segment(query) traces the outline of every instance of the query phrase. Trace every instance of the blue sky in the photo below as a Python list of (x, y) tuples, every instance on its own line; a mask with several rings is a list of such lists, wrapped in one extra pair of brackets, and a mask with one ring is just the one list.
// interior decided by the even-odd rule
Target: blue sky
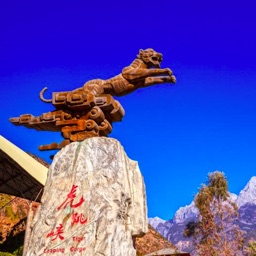
[(2, 108), (0, 134), (24, 150), (35, 154), (50, 162), (49, 156), (53, 152), (41, 152), (36, 148), (40, 145), (63, 140), (58, 133), (40, 132), (12, 125), (7, 119), (31, 112), (35, 116), (53, 110), (53, 105), (40, 102), (38, 94), (45, 85), (49, 89), (45, 96), (49, 98), (52, 92), (71, 90), (77, 88), (90, 79), (112, 77), (133, 61), (140, 49), (153, 48), (164, 55), (162, 66), (171, 68), (177, 78), (177, 84), (173, 86), (166, 84), (138, 90), (132, 94), (118, 98), (126, 111), (123, 121), (115, 124), (110, 136), (119, 140), (130, 158), (138, 161), (146, 183), (149, 217), (159, 216), (164, 219), (170, 219), (178, 208), (191, 202), (200, 184), (204, 182), (208, 173), (218, 169), (227, 175), (231, 192), (238, 193), (255, 173), (256, 165), (256, 114), (256, 71), (255, 1), (174, 1), (170, 0), (148, 1), (23, 1), (1, 2), (0, 15), (1, 30), (0, 53), (0, 83), (1, 87), (0, 102)]

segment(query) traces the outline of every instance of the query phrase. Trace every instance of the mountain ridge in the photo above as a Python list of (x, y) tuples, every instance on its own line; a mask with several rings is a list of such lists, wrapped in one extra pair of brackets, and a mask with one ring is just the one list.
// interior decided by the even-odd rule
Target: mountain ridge
[[(164, 222), (164, 220), (160, 221), (154, 221), (154, 218), (151, 218), (150, 223), (155, 229), (157, 231), (176, 246), (180, 250), (190, 252), (194, 249), (193, 248), (192, 239), (183, 237), (183, 232), (188, 222), (197, 220), (198, 211), (195, 205), (193, 200), (190, 204), (179, 208), (174, 215), (173, 219)], [(236, 203), (238, 207), (239, 217), (237, 223), (241, 230), (245, 232), (245, 240), (256, 239), (256, 176), (253, 176), (246, 185), (240, 192), (238, 195), (229, 192), (229, 197), (232, 202)]]

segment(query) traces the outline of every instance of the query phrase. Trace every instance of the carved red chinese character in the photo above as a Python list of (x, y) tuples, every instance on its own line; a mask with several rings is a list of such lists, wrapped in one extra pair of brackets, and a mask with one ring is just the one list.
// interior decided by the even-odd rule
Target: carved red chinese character
[(78, 223), (83, 224), (87, 223), (88, 219), (86, 218), (85, 217), (82, 213), (78, 214), (79, 213), (75, 213), (72, 215), (72, 219), (71, 226), (73, 226), (73, 225)]
[(79, 186), (72, 185), (72, 186), (71, 190), (67, 196), (67, 197), (63, 203), (56, 209), (59, 210), (62, 208), (64, 208), (65, 209), (68, 204), (69, 204), (71, 208), (76, 208), (80, 206), (84, 201), (83, 195), (82, 197), (81, 197), (79, 202), (77, 204), (73, 204), (73, 202), (76, 197), (76, 188)]
[(57, 228), (56, 226), (56, 231), (55, 233), (53, 229), (50, 233), (48, 233), (46, 237), (53, 237), (51, 241), (53, 241), (57, 239), (58, 238), (60, 238), (62, 240), (65, 238), (61, 235), (65, 232), (63, 230), (63, 226), (61, 223)]

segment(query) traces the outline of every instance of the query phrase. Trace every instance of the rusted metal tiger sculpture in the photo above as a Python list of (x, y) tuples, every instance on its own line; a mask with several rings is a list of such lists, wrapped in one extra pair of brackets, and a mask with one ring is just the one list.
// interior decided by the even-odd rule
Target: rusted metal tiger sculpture
[(91, 80), (85, 83), (84, 86), (69, 92), (56, 92), (52, 93), (52, 99), (45, 99), (43, 95), (47, 87), (40, 92), (40, 99), (47, 103), (52, 103), (56, 110), (35, 117), (30, 114), (26, 114), (19, 117), (10, 118), (11, 122), (16, 125), (22, 125), (28, 128), (33, 128), (37, 130), (60, 131), (64, 139), (60, 144), (54, 143), (47, 145), (43, 145), (38, 148), (42, 150), (60, 149), (74, 141), (81, 141), (89, 137), (100, 136), (107, 136), (112, 130), (112, 123), (122, 120), (125, 112), (120, 103), (111, 96), (122, 96), (132, 92), (138, 88), (150, 86), (155, 84), (168, 83), (175, 83), (176, 79), (169, 68), (160, 69), (160, 64), (162, 60), (162, 54), (156, 52), (152, 49), (140, 50), (136, 58), (129, 66), (124, 68), (121, 74), (107, 80), (97, 79)]

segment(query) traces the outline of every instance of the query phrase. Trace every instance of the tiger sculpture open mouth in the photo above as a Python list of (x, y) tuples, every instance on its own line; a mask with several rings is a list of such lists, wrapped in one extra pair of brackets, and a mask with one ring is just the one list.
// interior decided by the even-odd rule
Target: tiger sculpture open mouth
[(107, 136), (112, 130), (112, 122), (121, 121), (125, 113), (119, 101), (115, 100), (112, 96), (122, 96), (132, 92), (139, 88), (145, 87), (157, 84), (168, 83), (174, 84), (177, 80), (169, 68), (160, 69), (160, 65), (163, 58), (162, 54), (155, 51), (150, 48), (145, 50), (140, 50), (135, 60), (128, 66), (124, 68), (121, 73), (107, 80), (99, 79), (95, 79), (88, 81), (81, 87), (69, 92), (56, 92), (52, 93), (52, 99), (45, 99), (43, 95), (47, 88), (45, 87), (40, 93), (40, 99), (45, 102), (52, 103), (56, 110), (35, 117), (30, 114), (26, 114), (19, 117), (10, 118), (11, 122), (16, 125), (23, 125), (28, 128), (33, 128), (37, 130), (59, 131), (65, 140), (59, 144), (55, 143), (38, 147), (40, 150), (61, 149), (73, 141), (81, 141), (89, 137), (102, 136)]

